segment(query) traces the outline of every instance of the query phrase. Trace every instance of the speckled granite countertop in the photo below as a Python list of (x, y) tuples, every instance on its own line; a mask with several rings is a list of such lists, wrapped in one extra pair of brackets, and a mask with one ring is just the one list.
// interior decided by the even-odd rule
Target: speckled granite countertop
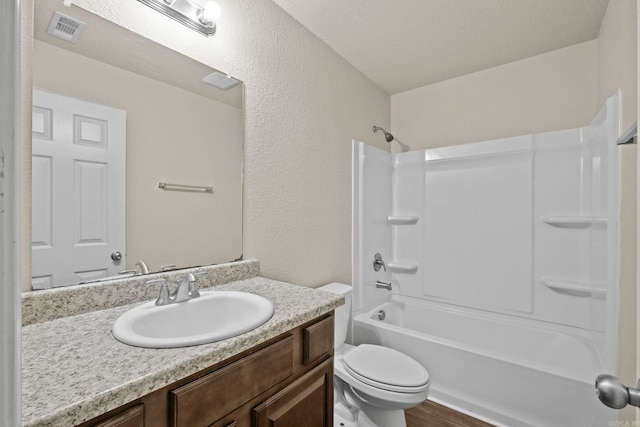
[(23, 369), (22, 390), (24, 426), (72, 426), (90, 419), (226, 359), (330, 311), (344, 303), (342, 297), (313, 289), (259, 277), (216, 286), (214, 290), (231, 290), (251, 292), (265, 297), (274, 303), (275, 313), (269, 321), (255, 330), (231, 339), (199, 346), (170, 349), (148, 349), (129, 346), (113, 339), (110, 328), (119, 316), (139, 303), (82, 314), (23, 327), (22, 338)]

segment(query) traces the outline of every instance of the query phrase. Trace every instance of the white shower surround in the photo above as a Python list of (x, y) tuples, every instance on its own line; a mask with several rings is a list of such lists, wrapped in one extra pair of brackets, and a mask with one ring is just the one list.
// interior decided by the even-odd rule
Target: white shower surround
[[(416, 358), (431, 371), (433, 399), (499, 424), (523, 426), (565, 426), (571, 420), (580, 420), (579, 425), (603, 425), (618, 417), (596, 399), (593, 384), (597, 373), (617, 373), (618, 251), (618, 154), (615, 142), (619, 133), (618, 96), (611, 97), (591, 125), (581, 128), (401, 154), (391, 154), (354, 142), (354, 343), (371, 342), (392, 346)], [(375, 273), (371, 265), (375, 253), (380, 251), (389, 268)], [(377, 322), (370, 315), (380, 308), (391, 311), (390, 321)], [(391, 294), (374, 286), (377, 279), (394, 284)]]

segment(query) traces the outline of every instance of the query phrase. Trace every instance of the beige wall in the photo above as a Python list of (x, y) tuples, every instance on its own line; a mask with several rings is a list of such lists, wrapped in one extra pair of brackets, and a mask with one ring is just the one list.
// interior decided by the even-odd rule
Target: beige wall
[(636, 20), (637, 0), (610, 0), (607, 10), (602, 23), (597, 41), (598, 61), (598, 81), (597, 104), (601, 105), (605, 99), (616, 93), (620, 88), (622, 109), (621, 131), (625, 131), (637, 121), (637, 31)]
[(596, 113), (597, 61), (597, 41), (590, 41), (555, 51), (397, 94), (391, 97), (392, 108), (391, 113), (392, 133), (402, 142), (413, 149), (429, 148), (579, 127), (589, 124)]
[(140, 3), (127, 0), (75, 0), (74, 3), (216, 68), (232, 74), (245, 82), (244, 230), (244, 256), (260, 258), (262, 276), (313, 286), (332, 281), (351, 282), (351, 139), (356, 138), (385, 149), (384, 139), (371, 131), (371, 125), (389, 126), (390, 97), (270, 0), (219, 1), (222, 11), (216, 36), (206, 38), (153, 11)]
[[(158, 271), (163, 264), (183, 267), (224, 262), (239, 258), (242, 254), (241, 186), (243, 110), (70, 52), (36, 40), (33, 53), (33, 86), (59, 94), (121, 109), (127, 111), (126, 190), (127, 268), (132, 269), (138, 260), (144, 260), (151, 270)], [(159, 180), (175, 183), (214, 185), (214, 194), (188, 192), (163, 191), (156, 187)]]
[[(623, 132), (637, 122), (637, 0), (610, 0), (598, 37), (598, 104), (619, 90), (621, 95), (621, 131)], [(628, 387), (636, 384), (636, 354), (637, 330), (635, 321), (637, 306), (637, 184), (637, 146), (620, 147), (621, 165), (621, 212), (620, 235), (621, 239), (620, 266), (620, 320), (619, 343), (620, 378)], [(627, 406), (620, 414), (620, 419), (627, 421), (635, 420), (635, 409)]]

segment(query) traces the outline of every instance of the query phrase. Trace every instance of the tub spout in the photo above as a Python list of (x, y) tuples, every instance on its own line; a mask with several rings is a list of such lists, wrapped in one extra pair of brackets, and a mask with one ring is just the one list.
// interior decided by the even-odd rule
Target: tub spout
[(376, 281), (376, 288), (385, 289), (391, 291), (392, 289), (392, 285), (390, 282), (388, 283), (380, 281)]

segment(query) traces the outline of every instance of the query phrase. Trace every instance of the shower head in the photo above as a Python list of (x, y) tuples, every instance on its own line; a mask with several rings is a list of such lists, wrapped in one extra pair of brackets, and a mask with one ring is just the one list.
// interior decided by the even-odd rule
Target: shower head
[(386, 141), (389, 142), (393, 141), (394, 137), (393, 135), (382, 128), (375, 125), (373, 127), (373, 131), (376, 132), (379, 130), (383, 132), (385, 136)]

